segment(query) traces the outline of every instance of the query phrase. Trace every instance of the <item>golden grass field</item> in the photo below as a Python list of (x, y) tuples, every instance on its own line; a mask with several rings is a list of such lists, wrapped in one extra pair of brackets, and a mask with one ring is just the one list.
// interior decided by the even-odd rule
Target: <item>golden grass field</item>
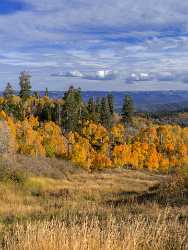
[(117, 169), (98, 171), (89, 173), (77, 167), (72, 166), (69, 162), (56, 159), (40, 159), (36, 160), (22, 156), (16, 156), (14, 162), (19, 170), (27, 172), (27, 177), (22, 184), (18, 183), (14, 180), (4, 180), (0, 181), (0, 249), (19, 250), (97, 250), (168, 250), (188, 250), (188, 198), (186, 188), (181, 186), (180, 182), (167, 176), (141, 171), (122, 169)]

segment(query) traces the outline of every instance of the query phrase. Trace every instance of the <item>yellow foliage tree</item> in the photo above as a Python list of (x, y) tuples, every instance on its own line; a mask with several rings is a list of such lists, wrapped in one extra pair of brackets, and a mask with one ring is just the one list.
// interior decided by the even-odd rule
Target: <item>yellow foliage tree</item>
[(131, 155), (131, 149), (130, 145), (122, 144), (120, 145), (116, 145), (113, 149), (112, 155), (113, 161), (113, 165), (117, 167), (121, 167), (129, 164), (130, 163)]
[(26, 119), (22, 122), (18, 122), (16, 125), (16, 136), (18, 144), (18, 151), (23, 154), (29, 155), (34, 157), (41, 156), (45, 156), (45, 149), (42, 142), (43, 142), (43, 138), (41, 134), (36, 130), (34, 128), (35, 125), (36, 127), (37, 121), (38, 120), (32, 117), (30, 119)]
[(81, 166), (89, 170), (91, 168), (93, 160), (94, 160), (94, 151), (90, 144), (88, 140), (84, 138), (80, 138), (79, 141), (75, 142), (75, 144), (73, 144), (71, 155), (71, 161), (77, 165)]
[(155, 144), (151, 144), (149, 147), (148, 153), (146, 157), (145, 164), (146, 167), (151, 170), (155, 170), (155, 171), (159, 169), (159, 156), (157, 151), (156, 146)]
[(125, 128), (123, 124), (117, 124), (116, 126), (112, 127), (111, 131), (112, 143), (115, 144), (123, 144), (125, 141)]
[[(180, 126), (168, 125), (164, 125), (160, 126), (151, 124), (147, 127), (140, 129), (137, 128), (131, 136), (131, 138), (128, 142), (127, 135), (128, 131), (122, 124), (118, 124), (109, 131), (100, 124), (96, 124), (92, 122), (86, 122), (86, 123), (80, 134), (73, 131), (64, 136), (60, 127), (53, 122), (40, 123), (37, 118), (31, 115), (31, 108), (34, 103), (42, 105), (53, 105), (58, 104), (47, 97), (39, 98), (29, 97), (23, 107), (24, 117), (29, 116), (21, 121), (16, 121), (2, 110), (0, 112), (0, 119), (4, 125), (8, 125), (12, 140), (11, 145), (20, 153), (33, 156), (64, 157), (68, 158), (74, 163), (88, 169), (99, 168), (131, 166), (137, 168), (147, 168), (151, 170), (168, 172), (172, 168), (182, 167), (188, 165), (188, 128), (181, 128)], [(11, 101), (18, 104), (21, 102), (19, 98), (13, 97)], [(0, 105), (4, 104), (5, 100), (0, 97)]]
[(109, 137), (107, 129), (103, 127), (103, 126), (99, 124), (89, 123), (90, 124), (86, 124), (82, 131), (82, 136), (88, 140), (91, 145), (96, 151), (100, 151), (104, 153), (106, 153), (109, 149)]
[(42, 127), (40, 130), (40, 133), (43, 138), (43, 142), (46, 152), (47, 156), (52, 157), (56, 156), (59, 157), (66, 157), (67, 153), (67, 146), (66, 139), (62, 134), (60, 127), (53, 122), (46, 122)]
[(92, 166), (93, 164), (93, 168), (99, 168), (97, 169), (104, 168), (110, 168), (112, 167), (112, 163), (111, 159), (104, 153), (98, 152), (95, 155), (94, 160)]

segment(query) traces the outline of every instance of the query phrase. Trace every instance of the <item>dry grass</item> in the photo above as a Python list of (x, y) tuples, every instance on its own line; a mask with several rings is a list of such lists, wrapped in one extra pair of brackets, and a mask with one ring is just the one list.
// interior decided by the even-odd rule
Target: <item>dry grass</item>
[(13, 185), (8, 183), (0, 183), (0, 215), (1, 217), (12, 216), (19, 216), (28, 215), (41, 210), (43, 209), (40, 206), (31, 195), (27, 195), (16, 186)]
[[(171, 183), (165, 184), (170, 179), (165, 176), (156, 175), (152, 173), (121, 169), (111, 170), (106, 170), (99, 172), (88, 173), (63, 161), (55, 159), (41, 159), (35, 160), (19, 156), (17, 163), (20, 170), (26, 169), (27, 171), (33, 173), (25, 181), (22, 185), (12, 182), (0, 181), (0, 249), (5, 250), (107, 250), (188, 250), (188, 200), (186, 195), (182, 191), (176, 188), (178, 182), (171, 178)], [(52, 170), (57, 171), (58, 176), (54, 174)], [(173, 204), (170, 203), (173, 197)], [(36, 169), (40, 165), (40, 170)], [(164, 201), (169, 201), (166, 205)]]
[(93, 217), (92, 219), (86, 217), (81, 224), (77, 224), (72, 217), (72, 222), (68, 225), (64, 222), (57, 220), (30, 223), (26, 223), (26, 225), (16, 224), (13, 228), (13, 230), (5, 235), (6, 243), (3, 249), (16, 250), (74, 250), (84, 250), (88, 249), (95, 250), (141, 250), (168, 250), (175, 249), (179, 250), (188, 249), (188, 224), (180, 224), (176, 218), (170, 219), (168, 217), (169, 215), (166, 209), (165, 213), (159, 215), (156, 221), (149, 221), (145, 218), (141, 216), (137, 218), (129, 216), (126, 222), (122, 220), (118, 222), (112, 217), (110, 217), (105, 225), (102, 225), (98, 218)]

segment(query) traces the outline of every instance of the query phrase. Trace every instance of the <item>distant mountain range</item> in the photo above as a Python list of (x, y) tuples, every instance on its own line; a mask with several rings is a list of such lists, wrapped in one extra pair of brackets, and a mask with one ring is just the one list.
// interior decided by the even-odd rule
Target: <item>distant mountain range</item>
[[(129, 95), (133, 98), (135, 105), (136, 110), (139, 111), (151, 112), (162, 111), (176, 111), (184, 109), (188, 109), (188, 91), (142, 91), (128, 92), (124, 92), (92, 91), (83, 91), (82, 94), (84, 100), (87, 101), (91, 96), (95, 98), (105, 96), (110, 93), (114, 96), (115, 107), (117, 111), (120, 111), (122, 106), (123, 99), (125, 95)], [(59, 92), (53, 91), (49, 93), (50, 97), (57, 98), (63, 96), (63, 92)], [(41, 92), (41, 94), (45, 94), (43, 93)]]
[[(184, 109), (188, 110), (188, 91), (146, 91), (124, 92), (118, 92), (98, 91), (83, 91), (82, 94), (84, 101), (87, 101), (91, 96), (95, 98), (105, 96), (110, 93), (114, 96), (115, 107), (117, 111), (120, 111), (122, 106), (122, 102), (125, 95), (129, 95), (133, 98), (135, 105), (136, 110), (139, 111), (151, 112), (162, 111), (175, 111), (184, 110)], [(49, 96), (53, 98), (59, 98), (63, 97), (64, 93), (63, 91), (49, 91)], [(44, 94), (43, 90), (39, 93), (44, 96)]]

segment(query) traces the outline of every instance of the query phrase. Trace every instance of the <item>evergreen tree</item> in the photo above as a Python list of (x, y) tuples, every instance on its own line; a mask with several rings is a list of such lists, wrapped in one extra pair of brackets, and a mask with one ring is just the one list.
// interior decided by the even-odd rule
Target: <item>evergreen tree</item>
[(51, 109), (49, 105), (45, 105), (41, 113), (43, 121), (52, 121), (52, 114)]
[(21, 89), (20, 90), (19, 96), (21, 97), (23, 101), (27, 100), (27, 99), (31, 94), (31, 85), (30, 81), (31, 77), (28, 73), (24, 71), (25, 72), (21, 72), (20, 74), (20, 78), (19, 76), (20, 81), (19, 84)]
[(132, 118), (134, 113), (134, 105), (133, 100), (131, 96), (125, 96), (124, 99), (122, 109), (122, 119), (124, 123), (130, 123), (132, 122)]
[(84, 103), (83, 101), (81, 107), (80, 120), (81, 122), (79, 124), (79, 131), (84, 127), (86, 120), (87, 122), (90, 118), (89, 113), (87, 107)]
[(101, 104), (100, 117), (100, 121), (103, 126), (107, 128), (110, 128), (112, 125), (112, 117), (109, 106), (108, 101), (109, 100), (105, 97), (104, 96), (101, 100)]
[(10, 83), (7, 83), (6, 87), (3, 93), (4, 98), (6, 99), (10, 99), (15, 93)]
[(4, 102), (4, 106), (3, 108), (5, 112), (9, 115), (15, 115), (16, 117), (17, 112), (15, 111), (19, 110), (15, 107), (17, 106), (13, 104), (11, 100), (15, 93), (10, 83), (7, 83), (6, 87), (3, 93), (3, 95), (6, 100), (5, 104)]
[(97, 117), (96, 108), (96, 104), (93, 97), (90, 97), (87, 104), (88, 115), (88, 119), (93, 121), (96, 122), (97, 122)]
[(63, 109), (62, 111), (63, 127), (66, 131), (79, 131), (81, 126), (82, 126), (82, 117), (84, 106), (84, 105), (81, 94), (81, 90), (79, 89), (75, 89), (75, 88), (71, 86), (67, 92), (66, 91), (63, 98), (64, 102)]
[(34, 91), (33, 96), (38, 99), (40, 98), (40, 95), (38, 91)]
[(87, 108), (89, 113), (95, 112), (95, 105), (94, 98), (92, 97), (90, 97), (87, 104)]
[(108, 94), (107, 97), (109, 107), (111, 115), (115, 114), (114, 113), (114, 99), (112, 94)]
[(49, 92), (47, 87), (45, 90), (45, 96), (48, 97), (49, 97)]
[(101, 108), (101, 101), (99, 97), (97, 97), (96, 102), (96, 113), (100, 114)]

